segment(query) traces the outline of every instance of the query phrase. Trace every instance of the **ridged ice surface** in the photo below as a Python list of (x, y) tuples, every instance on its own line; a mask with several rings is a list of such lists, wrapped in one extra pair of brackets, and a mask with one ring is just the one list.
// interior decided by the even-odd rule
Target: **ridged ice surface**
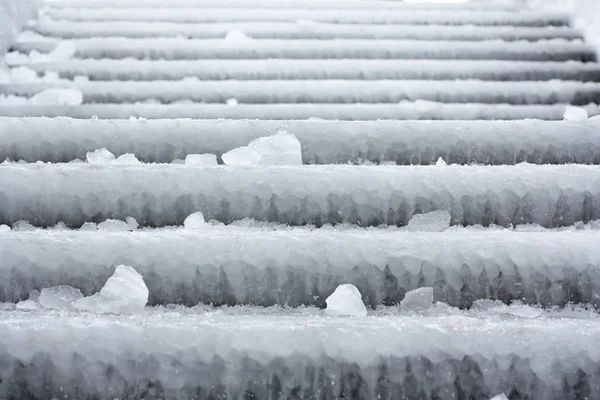
[(303, 162), (307, 164), (333, 164), (365, 161), (378, 163), (393, 162), (402, 165), (434, 164), (440, 156), (448, 163), (468, 164), (472, 163), (501, 165), (518, 163), (524, 161), (536, 164), (561, 164), (565, 163), (600, 164), (600, 121), (572, 122), (528, 121), (469, 121), (453, 122), (385, 121), (353, 122), (331, 121), (175, 120), (81, 120), (66, 118), (0, 118), (0, 160), (62, 162), (86, 158), (86, 153), (105, 148), (117, 156), (132, 152), (140, 161), (169, 163), (176, 159), (184, 159), (189, 154), (211, 153), (219, 156), (235, 148), (247, 145), (250, 141), (284, 130), (296, 136), (302, 145)]
[(203, 80), (237, 80), (334, 79), (363, 80), (405, 79), (438, 80), (471, 79), (502, 81), (542, 81), (553, 79), (568, 81), (600, 81), (600, 65), (593, 63), (569, 62), (536, 62), (472, 60), (289, 60), (279, 59), (257, 60), (246, 60), (242, 63), (235, 60), (168, 60), (109, 60), (72, 59), (58, 62), (39, 62), (22, 64), (26, 67), (40, 73), (51, 71), (58, 73), (61, 78), (72, 79), (78, 76), (87, 76), (91, 81), (112, 80), (134, 81), (177, 80), (193, 77)]
[(323, 307), (325, 300), (339, 284), (350, 283), (358, 287), (367, 306), (399, 304), (407, 291), (420, 287), (433, 287), (435, 300), (462, 308), (471, 307), (477, 299), (496, 299), (509, 303), (517, 300), (545, 306), (563, 306), (569, 302), (600, 306), (600, 247), (600, 230), (546, 232), (480, 231), (449, 231), (441, 233), (417, 233), (394, 230), (324, 229), (279, 230), (241, 227), (208, 226), (200, 230), (171, 229), (129, 232), (83, 231), (0, 232), (0, 301), (18, 301), (27, 299), (31, 290), (67, 284), (79, 288), (86, 296), (98, 292), (119, 264), (131, 265), (142, 275), (150, 293), (150, 304), (238, 304), (299, 306), (303, 304)]
[(99, 222), (107, 218), (124, 219), (130, 215), (142, 225), (159, 226), (179, 224), (191, 213), (201, 211), (207, 219), (213, 218), (226, 223), (247, 217), (262, 220), (298, 225), (348, 222), (363, 225), (405, 225), (414, 214), (438, 210), (447, 210), (452, 214), (452, 224), (496, 224), (504, 226), (523, 223), (537, 223), (545, 227), (565, 226), (600, 218), (600, 169), (592, 166), (540, 166), (526, 165), (494, 167), (368, 167), (364, 166), (230, 167), (205, 168), (175, 165), (103, 166), (79, 164), (31, 165), (3, 165), (0, 169), (0, 224), (10, 224), (23, 219), (39, 226), (51, 226), (62, 220), (69, 226), (80, 226), (87, 221)]
[(507, 393), (513, 398), (560, 399), (597, 398), (600, 394), (598, 386), (600, 351), (596, 339), (600, 333), (600, 319), (584, 311), (551, 313), (525, 307), (498, 312), (463, 313), (455, 311), (432, 312), (422, 315), (405, 315), (393, 310), (376, 313), (364, 318), (325, 317), (317, 310), (239, 310), (219, 311), (200, 309), (148, 310), (142, 315), (129, 317), (107, 316), (100, 318), (92, 314), (4, 311), (0, 313), (0, 352), (3, 362), (0, 368), (0, 395), (7, 398), (21, 398), (25, 392), (28, 399), (73, 398), (181, 399), (200, 398), (245, 398), (394, 399), (399, 397), (428, 399), (475, 398), (488, 399), (499, 393)]
[(47, 8), (44, 14), (57, 20), (82, 21), (100, 21), (104, 20), (125, 21), (164, 21), (186, 23), (197, 23), (261, 21), (295, 22), (299, 20), (307, 20), (315, 22), (386, 24), (435, 24), (458, 25), (462, 24), (483, 25), (544, 26), (569, 26), (569, 15), (561, 12), (541, 12), (526, 10), (515, 12), (508, 11), (462, 10), (413, 10), (409, 11), (395, 9), (338, 9), (268, 8), (264, 9), (256, 8), (245, 9), (227, 8), (206, 8), (202, 9), (184, 8), (139, 8), (134, 11), (117, 8), (83, 9), (57, 9)]
[[(381, 25), (320, 23), (317, 30), (313, 24), (292, 22), (245, 22), (198, 24), (182, 24), (170, 22), (92, 21), (80, 22), (46, 19), (41, 20), (34, 26), (28, 28), (40, 34), (64, 38), (117, 37), (142, 38), (157, 37), (175, 37), (179, 36), (204, 39), (223, 38), (231, 31), (237, 30), (254, 39), (407, 39), (430, 40), (534, 40), (562, 38), (569, 39), (583, 39), (581, 31), (568, 27), (555, 27), (550, 29), (546, 27), (482, 26), (442, 25)], [(369, 1), (369, 4), (377, 5), (381, 2)]]
[[(19, 117), (58, 117), (63, 116), (84, 119), (94, 118), (111, 119), (129, 119), (134, 116), (149, 119), (185, 118), (204, 119), (262, 119), (285, 120), (318, 118), (332, 120), (347, 120), (351, 121), (388, 119), (409, 120), (515, 120), (529, 118), (548, 120), (562, 120), (567, 104), (543, 105), (533, 105), (529, 106), (498, 104), (459, 104), (439, 103), (422, 101), (393, 104), (242, 104), (235, 106), (220, 104), (92, 104), (77, 106), (61, 106), (29, 105), (24, 97), (19, 105), (3, 105), (0, 109), (0, 116)], [(591, 104), (583, 107), (591, 117), (600, 114), (600, 106)]]
[[(73, 39), (76, 57), (99, 59), (103, 58), (120, 59), (124, 58), (182, 60), (215, 59), (262, 59), (277, 58), (300, 59), (418, 59), (483, 60), (487, 59), (533, 61), (580, 61), (587, 62), (596, 60), (595, 50), (592, 46), (576, 41), (555, 40), (530, 42), (514, 41), (431, 41), (409, 40), (266, 40), (254, 39), (250, 41), (246, 40), (161, 38), (142, 39), (117, 38), (105, 38)], [(45, 52), (51, 51), (55, 45), (54, 41), (23, 41), (15, 43), (14, 49), (28, 53), (34, 50)]]
[(0, 85), (0, 91), (8, 95), (31, 96), (47, 88), (72, 87), (82, 92), (84, 103), (133, 103), (152, 99), (162, 103), (172, 103), (178, 101), (187, 101), (209, 103), (226, 103), (228, 99), (234, 98), (240, 103), (254, 104), (317, 103), (339, 104), (348, 103), (393, 103), (422, 100), (447, 103), (498, 103), (526, 105), (566, 103), (575, 105), (600, 104), (600, 83), (591, 82), (557, 81), (551, 83), (538, 81), (516, 82), (504, 82), (469, 80), (441, 81), (417, 80), (381, 80), (373, 81), (323, 80), (215, 81), (181, 80), (177, 81), (109, 81), (50, 83), (17, 83)]

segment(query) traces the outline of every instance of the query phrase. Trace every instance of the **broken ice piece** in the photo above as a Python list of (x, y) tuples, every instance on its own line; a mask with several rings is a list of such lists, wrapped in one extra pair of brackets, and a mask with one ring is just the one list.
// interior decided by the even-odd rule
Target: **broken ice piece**
[(66, 225), (63, 221), (59, 221), (60, 222), (56, 222), (58, 223), (51, 228), (54, 230), (66, 230), (68, 229)]
[(109, 151), (105, 148), (101, 148), (96, 150), (92, 152), (87, 152), (86, 157), (88, 163), (93, 164), (106, 164), (111, 162), (115, 160), (114, 154)]
[(126, 314), (139, 313), (143, 311), (148, 301), (149, 293), (148, 289), (142, 277), (136, 270), (129, 266), (119, 265), (112, 276), (108, 279), (101, 291), (91, 296), (80, 299), (73, 303), (74, 308), (81, 310), (103, 313)]
[(501, 393), (491, 398), (490, 400), (508, 400), (507, 396), (503, 393)]
[(67, 105), (72, 106), (81, 105), (83, 101), (83, 95), (81, 91), (75, 88), (54, 88), (52, 89), (46, 89), (38, 93), (31, 97), (30, 102), (35, 105)]
[(67, 40), (62, 40), (49, 54), (48, 52), (48, 57), (49, 61), (64, 61), (68, 60), (73, 57), (76, 52), (76, 47), (73, 41)]
[(367, 315), (367, 311), (362, 299), (360, 291), (353, 284), (343, 284), (338, 286), (335, 290), (326, 300), (327, 307), (325, 310), (325, 314), (332, 316), (349, 316), (364, 317)]
[(191, 214), (184, 220), (184, 228), (187, 229), (200, 229), (204, 228), (205, 224), (205, 220), (203, 214), (200, 212), (196, 212)]
[(436, 166), (447, 166), (447, 164), (442, 157), (439, 157), (437, 161), (436, 162)]
[(185, 163), (186, 165), (197, 166), (207, 167), (218, 166), (217, 158), (216, 155), (207, 153), (205, 154), (189, 154), (186, 156)]
[(43, 288), (40, 293), (39, 301), (42, 306), (46, 308), (61, 310), (73, 309), (71, 304), (75, 301), (84, 298), (80, 290), (67, 285), (61, 285), (48, 288)]
[(503, 303), (503, 302), (499, 300), (483, 299), (478, 299), (473, 302), (471, 309), (478, 311), (487, 311), (492, 309), (507, 308), (509, 307)]
[(400, 309), (408, 311), (416, 311), (425, 310), (431, 308), (434, 300), (434, 293), (432, 287), (422, 287), (407, 292), (403, 298), (400, 303)]
[(38, 305), (35, 301), (31, 300), (25, 300), (18, 302), (15, 306), (17, 310), (29, 310), (29, 311), (38, 309)]
[(137, 165), (142, 163), (136, 158), (134, 154), (128, 153), (127, 153), (120, 155), (115, 161), (114, 159), (114, 164), (121, 165)]
[(244, 33), (238, 30), (230, 30), (226, 35), (224, 39), (226, 40), (235, 41), (243, 41), (249, 40), (253, 39)]
[(451, 215), (448, 211), (442, 210), (435, 211), (421, 214), (415, 214), (409, 221), (409, 222), (405, 228), (406, 231), (411, 232), (440, 232), (450, 227)]
[(587, 111), (583, 108), (574, 106), (566, 106), (563, 116), (564, 119), (568, 121), (584, 121), (588, 119), (588, 115)]
[(137, 229), (139, 226), (139, 225), (136, 219), (132, 217), (128, 217), (126, 218), (126, 222), (127, 230), (128, 230), (132, 231)]
[(12, 229), (16, 231), (34, 231), (36, 228), (27, 221), (21, 220), (19, 220), (13, 224)]
[(11, 231), (11, 228), (7, 225), (2, 224), (1, 226), (0, 224), (0, 232), (7, 232)]
[(232, 150), (222, 155), (222, 158), (225, 164), (230, 165), (246, 166), (253, 165), (302, 165), (302, 155), (301, 144), (295, 136), (285, 131), (281, 131), (273, 135), (256, 139), (250, 142), (248, 146), (240, 147)]
[(127, 223), (123, 221), (119, 220), (112, 219), (108, 219), (98, 224), (98, 230), (106, 231), (111, 232), (119, 232), (126, 231), (130, 230), (130, 229)]
[(94, 231), (98, 229), (97, 224), (92, 222), (86, 222), (81, 226), (80, 230), (85, 231)]
[(231, 99), (227, 99), (226, 102), (227, 105), (234, 106), (238, 105), (238, 102), (236, 98), (229, 98)]

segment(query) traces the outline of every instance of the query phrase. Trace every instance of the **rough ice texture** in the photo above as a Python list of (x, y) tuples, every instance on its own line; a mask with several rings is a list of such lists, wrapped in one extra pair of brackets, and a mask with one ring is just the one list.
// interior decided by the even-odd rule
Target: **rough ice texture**
[(286, 131), (280, 131), (273, 135), (259, 138), (251, 141), (247, 146), (236, 148), (222, 155), (222, 158), (225, 164), (230, 165), (244, 166), (261, 165), (265, 166), (272, 165), (302, 165), (302, 155), (301, 144), (295, 136)]
[(38, 0), (0, 0), (0, 58), (11, 47), (23, 25), (29, 19), (35, 16), (38, 5)]
[(86, 159), (89, 164), (107, 164), (115, 161), (115, 155), (104, 147), (92, 151), (86, 152)]
[(130, 264), (141, 274), (150, 292), (149, 302), (153, 305), (175, 303), (191, 306), (200, 302), (221, 305), (251, 304), (267, 306), (276, 304), (296, 307), (303, 304), (324, 307), (326, 298), (341, 284), (350, 283), (359, 289), (367, 306), (399, 304), (408, 291), (421, 287), (433, 287), (435, 300), (463, 308), (470, 307), (477, 299), (497, 299), (507, 303), (519, 300), (532, 304), (564, 306), (568, 302), (589, 304), (600, 308), (600, 233), (596, 231), (554, 232), (466, 231), (438, 233), (391, 232), (367, 230), (347, 230), (338, 232), (325, 230), (300, 230), (282, 231), (229, 228), (221, 230), (210, 226), (192, 232), (188, 229), (105, 233), (101, 232), (43, 231), (2, 233), (0, 244), (0, 301), (14, 302), (27, 299), (31, 290), (65, 284), (78, 288), (87, 296), (100, 290), (117, 265)]
[(45, 15), (57, 20), (80, 21), (148, 21), (197, 23), (242, 22), (252, 21), (263, 22), (295, 22), (299, 20), (318, 22), (330, 22), (350, 24), (404, 24), (425, 25), (429, 24), (452, 25), (472, 25), (495, 26), (501, 25), (524, 26), (569, 26), (569, 14), (561, 12), (548, 12), (525, 10), (514, 11), (463, 10), (412, 10), (408, 13), (404, 10), (382, 9), (290, 9), (261, 8), (251, 9), (219, 8), (190, 9), (182, 8), (141, 8), (134, 11), (117, 8), (85, 9), (57, 9), (49, 8), (45, 10)]
[[(242, 104), (234, 107), (224, 104), (174, 104), (168, 105), (146, 104), (117, 104), (85, 105), (72, 107), (64, 106), (3, 105), (0, 109), (0, 116), (15, 117), (68, 117), (84, 119), (96, 118), (111, 119), (128, 119), (132, 116), (149, 119), (187, 118), (200, 119), (260, 119), (285, 120), (319, 118), (323, 119), (357, 121), (390, 119), (405, 120), (514, 120), (530, 118), (546, 120), (562, 120), (566, 104), (522, 106), (499, 104), (455, 104), (418, 101), (393, 104)], [(590, 116), (600, 115), (600, 107), (595, 104), (584, 106)]]
[(432, 40), (467, 40), (471, 41), (488, 40), (538, 40), (562, 38), (571, 40), (584, 38), (581, 32), (569, 27), (551, 27), (479, 26), (449, 25), (385, 25), (320, 23), (317, 30), (314, 25), (291, 22), (253, 22), (198, 24), (183, 24), (168, 22), (99, 21), (91, 22), (56, 21), (48, 18), (44, 18), (31, 28), (34, 32), (47, 36), (71, 39), (80, 38), (105, 37), (149, 38), (184, 37), (200, 39), (224, 38), (233, 30), (241, 32), (254, 39), (371, 39), (382, 40), (387, 39)]
[(487, 167), (465, 166), (439, 167), (295, 166), (205, 168), (175, 165), (97, 166), (82, 163), (53, 165), (41, 164), (9, 164), (0, 168), (0, 224), (11, 224), (19, 220), (26, 220), (37, 226), (52, 226), (61, 220), (71, 227), (81, 226), (85, 222), (99, 222), (107, 218), (124, 220), (128, 216), (134, 217), (143, 226), (180, 225), (191, 212), (201, 211), (207, 219), (215, 219), (227, 223), (248, 217), (258, 220), (298, 225), (348, 222), (366, 226), (384, 224), (403, 226), (415, 214), (446, 209), (452, 216), (452, 224), (494, 224), (505, 226), (512, 224), (536, 223), (546, 227), (568, 226), (580, 221), (600, 220), (600, 168), (580, 165), (552, 166), (527, 165)]
[(257, 60), (244, 60), (243, 64), (236, 60), (145, 60), (76, 59), (63, 62), (45, 62), (27, 63), (27, 69), (40, 73), (51, 71), (58, 73), (61, 78), (74, 79), (79, 76), (88, 76), (92, 81), (105, 80), (147, 81), (158, 80), (178, 80), (193, 77), (203, 80), (241, 80), (332, 79), (365, 80), (405, 79), (440, 80), (471, 79), (503, 81), (545, 81), (555, 79), (567, 81), (600, 81), (600, 65), (596, 63), (481, 60), (363, 60), (340, 59), (318, 60), (287, 60), (279, 59)]
[[(530, 42), (513, 41), (509, 42), (495, 40), (485, 41), (430, 41), (408, 40), (280, 40), (225, 41), (220, 39), (149, 38), (143, 39), (112, 38), (73, 39), (76, 50), (75, 57), (99, 59), (103, 58), (118, 59), (128, 58), (158, 60), (243, 59), (263, 59), (276, 58), (299, 59), (399, 59), (476, 60), (555, 61), (596, 61), (595, 48), (580, 42), (559, 39)], [(52, 41), (23, 41), (15, 44), (17, 50), (28, 53), (34, 50), (48, 53), (56, 44)]]
[(434, 299), (434, 288), (430, 287), (423, 287), (408, 291), (405, 295), (405, 297), (401, 300), (400, 305), (401, 310), (406, 311), (420, 311), (428, 309), (432, 307)]
[(337, 287), (331, 295), (327, 297), (326, 302), (327, 306), (326, 310), (326, 314), (332, 316), (342, 316), (365, 317), (367, 316), (367, 310), (362, 300), (361, 292), (353, 284), (342, 284)]
[(132, 152), (140, 161), (169, 163), (176, 159), (184, 159), (191, 154), (212, 153), (219, 157), (227, 151), (246, 145), (253, 140), (284, 130), (296, 136), (302, 145), (302, 159), (305, 164), (333, 164), (364, 161), (377, 163), (394, 162), (401, 165), (434, 164), (441, 156), (448, 164), (513, 164), (525, 161), (534, 164), (600, 164), (600, 121), (573, 122), (521, 121), (446, 121), (442, 122), (422, 121), (311, 121), (201, 120), (82, 120), (66, 118), (0, 118), (0, 160), (62, 162), (86, 158), (86, 153), (105, 148), (117, 156)]
[(405, 229), (410, 232), (440, 232), (449, 227), (452, 219), (451, 215), (448, 211), (440, 210), (421, 214), (417, 214), (412, 217)]
[(595, 340), (600, 334), (600, 321), (592, 315), (564, 319), (543, 313), (539, 318), (508, 317), (502, 318), (477, 314), (405, 316), (391, 313), (364, 318), (325, 318), (310, 310), (305, 312), (235, 313), (149, 310), (142, 316), (105, 316), (32, 312), (2, 311), (0, 321), (0, 356), (2, 360), (0, 397), (19, 398), (26, 392), (28, 399), (71, 398), (174, 399), (209, 398), (266, 399), (291, 398), (314, 398), (328, 400), (344, 398), (366, 399), (417, 398), (426, 400), (471, 398), (488, 399), (499, 393), (509, 393), (511, 398), (561, 400), (600, 398), (600, 389), (594, 383), (600, 379), (600, 348)]
[[(465, 80), (446, 81), (428, 80), (379, 80), (375, 81), (357, 80), (289, 80), (247, 81), (223, 80), (217, 81), (182, 80), (178, 81), (90, 81), (74, 83), (17, 83), (0, 85), (0, 89), (7, 95), (32, 96), (35, 100), (43, 90), (49, 94), (33, 104), (55, 104), (76, 105), (83, 103), (132, 103), (150, 100), (162, 103), (185, 101), (208, 103), (226, 103), (233, 97), (238, 103), (257, 104), (296, 103), (391, 103), (422, 100), (446, 103), (499, 103), (521, 105), (568, 103), (573, 105), (600, 104), (600, 83), (592, 82), (558, 81), (553, 82), (541, 81), (516, 82)], [(59, 85), (65, 89), (54, 89)], [(54, 99), (59, 93), (61, 97)]]

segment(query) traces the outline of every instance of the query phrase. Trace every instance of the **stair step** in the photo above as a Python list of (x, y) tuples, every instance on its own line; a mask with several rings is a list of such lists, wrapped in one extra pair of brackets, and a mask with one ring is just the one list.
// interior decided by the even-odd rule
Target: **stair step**
[(104, 147), (117, 156), (130, 152), (143, 162), (169, 163), (176, 159), (184, 159), (189, 154), (213, 153), (220, 157), (223, 153), (248, 144), (251, 140), (271, 135), (282, 129), (295, 135), (302, 145), (303, 161), (307, 164), (334, 164), (363, 161), (376, 163), (393, 162), (402, 165), (434, 164), (440, 156), (448, 163), (509, 165), (525, 161), (534, 164), (600, 164), (600, 121), (570, 122), (548, 122), (532, 120), (518, 121), (439, 121), (373, 121), (369, 122), (246, 120), (82, 120), (66, 118), (0, 118), (0, 160), (59, 162), (67, 162), (77, 159), (85, 160), (86, 153)]
[[(567, 41), (560, 39), (533, 42), (525, 41), (442, 41), (402, 40), (269, 40), (254, 39), (250, 41), (244, 40), (161, 38), (133, 39), (129, 38), (90, 38), (72, 40), (76, 50), (74, 57), (100, 59), (104, 58), (117, 59), (131, 58), (140, 59), (190, 60), (209, 59), (232, 59), (236, 60), (280, 58), (293, 59), (414, 59), (487, 60), (556, 61), (579, 61), (588, 62), (597, 60), (594, 47), (577, 41)], [(51, 40), (19, 41), (13, 46), (15, 50), (26, 52), (36, 51), (49, 52), (55, 47), (57, 41)]]
[[(35, 105), (27, 104), (27, 99), (22, 99), (21, 103), (12, 105), (4, 104), (0, 109), (0, 116), (15, 117), (67, 117), (87, 119), (92, 118), (115, 119), (127, 119), (138, 117), (150, 119), (181, 118), (206, 119), (264, 119), (283, 120), (321, 118), (319, 119), (356, 121), (363, 120), (515, 120), (530, 118), (545, 120), (562, 120), (567, 104), (519, 106), (500, 104), (451, 104), (420, 101), (414, 102), (401, 102), (397, 104), (242, 104), (234, 106), (223, 104), (91, 104), (78, 106), (50, 105)], [(600, 105), (591, 104), (583, 107), (590, 116), (600, 115)]]
[(282, 80), (325, 79), (374, 80), (399, 79), (443, 80), (470, 79), (504, 81), (545, 81), (555, 79), (569, 81), (600, 82), (600, 65), (595, 63), (567, 62), (540, 62), (469, 60), (348, 60), (344, 59), (310, 60), (267, 59), (261, 60), (161, 60), (150, 60), (72, 59), (66, 61), (25, 63), (24, 66), (41, 74), (51, 71), (58, 73), (61, 78), (72, 79), (78, 76), (87, 76), (91, 81), (112, 80), (134, 81), (175, 80), (193, 77), (203, 80)]
[(100, 166), (81, 164), (13, 164), (0, 167), (0, 181), (5, 183), (0, 189), (0, 224), (11, 225), (20, 220), (27, 220), (36, 226), (47, 227), (63, 220), (69, 227), (78, 227), (89, 221), (99, 222), (107, 218), (124, 219), (131, 216), (143, 226), (155, 227), (181, 224), (188, 215), (197, 211), (203, 212), (206, 218), (228, 223), (245, 218), (296, 225), (334, 223), (353, 223), (365, 226), (385, 224), (403, 226), (416, 213), (445, 209), (451, 213), (453, 224), (473, 225), (537, 223), (545, 227), (567, 226), (600, 218), (600, 167), (576, 165), (556, 166), (539, 166), (529, 165), (486, 167), (468, 166), (436, 167), (298, 166), (276, 167), (220, 167), (206, 168), (176, 165)]
[[(600, 320), (594, 315), (580, 311), (556, 313), (521, 307), (512, 309), (499, 318), (497, 313), (452, 312), (448, 314), (405, 315), (394, 311), (377, 313), (365, 318), (325, 317), (313, 309), (303, 311), (242, 309), (222, 310), (151, 309), (141, 315), (123, 316), (44, 312), (1, 311), (0, 342), (3, 377), (0, 393), (5, 398), (18, 398), (24, 392), (29, 399), (68, 398), (234, 398), (255, 399), (310, 398), (334, 399), (347, 397), (392, 399), (402, 395), (408, 398), (490, 398), (499, 393), (510, 393), (512, 398), (575, 399), (583, 392), (591, 398), (599, 398), (597, 361), (600, 357), (600, 349), (595, 340), (600, 334)], [(519, 316), (520, 311), (534, 316)]]
[[(386, 25), (321, 23), (317, 24), (290, 22), (255, 22), (202, 24), (192, 23), (185, 24), (162, 22), (110, 22), (96, 21), (76, 22), (44, 18), (30, 28), (40, 34), (65, 38), (118, 37), (138, 38), (163, 37), (184, 37), (200, 39), (224, 38), (230, 31), (239, 31), (255, 39), (380, 39), (447, 40), (467, 40), (471, 41), (500, 39), (501, 40), (536, 40), (561, 38), (570, 40), (583, 38), (581, 31), (568, 27), (529, 27), (495, 26), (427, 25)], [(379, 4), (373, 1), (368, 4)]]
[(597, 266), (600, 262), (600, 222), (595, 230), (519, 232), (504, 230), (457, 229), (439, 233), (402, 232), (396, 229), (291, 229), (284, 227), (223, 227), (209, 226), (201, 230), (173, 229), (146, 230), (133, 232), (79, 231), (42, 231), (0, 233), (0, 302), (15, 302), (28, 298), (30, 291), (58, 285), (71, 285), (89, 296), (99, 291), (118, 264), (132, 265), (143, 277), (150, 292), (149, 304), (181, 304), (192, 306), (199, 303), (219, 305), (251, 304), (264, 306), (281, 305), (296, 307), (303, 305), (325, 306), (325, 300), (339, 284), (350, 283), (358, 287), (367, 306), (399, 304), (407, 291), (422, 287), (434, 287), (434, 299), (461, 308), (470, 308), (477, 299), (496, 299), (508, 303), (518, 300), (547, 307), (578, 303), (588, 304), (600, 308), (600, 273)]
[(213, 81), (182, 80), (178, 81), (98, 81), (0, 84), (0, 93), (29, 97), (46, 89), (61, 87), (76, 88), (83, 93), (83, 103), (131, 103), (153, 100), (163, 103), (186, 101), (206, 103), (226, 103), (231, 97), (241, 103), (252, 104), (313, 103), (394, 103), (421, 100), (448, 103), (498, 103), (524, 105), (567, 103), (575, 105), (600, 104), (600, 83), (568, 81), (555, 81), (551, 83), (541, 81), (507, 82), (467, 80), (440, 81), (418, 80), (379, 80), (375, 81), (323, 80), (299, 80), (240, 81), (230, 80)]
[(46, 8), (42, 14), (54, 19), (72, 21), (145, 21), (195, 23), (234, 22), (257, 21), (266, 22), (294, 22), (301, 20), (316, 22), (355, 24), (424, 24), (459, 25), (463, 24), (493, 26), (503, 25), (520, 26), (568, 26), (570, 22), (569, 14), (560, 12), (541, 12), (524, 9), (519, 11), (437, 10), (413, 10), (409, 11), (398, 9), (286, 9), (272, 8), (268, 9), (260, 8), (241, 9), (231, 8), (138, 8), (134, 9), (112, 8), (86, 9), (60, 9)]

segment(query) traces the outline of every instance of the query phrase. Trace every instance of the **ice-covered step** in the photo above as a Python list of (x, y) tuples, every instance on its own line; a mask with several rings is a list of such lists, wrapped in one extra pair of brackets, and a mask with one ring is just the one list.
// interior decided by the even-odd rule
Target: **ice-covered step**
[(600, 230), (553, 232), (523, 232), (461, 229), (437, 233), (401, 232), (397, 230), (329, 229), (222, 227), (207, 225), (203, 230), (165, 229), (130, 232), (86, 231), (61, 231), (1, 232), (0, 240), (0, 302), (14, 302), (27, 299), (30, 291), (52, 286), (69, 285), (81, 290), (84, 295), (91, 295), (99, 291), (118, 265), (131, 265), (142, 275), (150, 293), (149, 304), (239, 304), (300, 306), (307, 305), (325, 306), (325, 300), (339, 284), (350, 283), (358, 287), (367, 306), (399, 304), (407, 291), (420, 287), (433, 287), (434, 299), (461, 308), (472, 307), (475, 300), (492, 299), (510, 303), (516, 300), (546, 306), (564, 306), (570, 302), (600, 306), (600, 247)]
[[(457, 3), (444, 3), (437, 1), (426, 1), (412, 2), (381, 0), (376, 1), (366, 0), (331, 0), (327, 1), (311, 0), (230, 0), (225, 3), (219, 0), (169, 0), (169, 8), (237, 8), (284, 9), (288, 8), (295, 9), (379, 9), (419, 10), (428, 9), (453, 10), (521, 10), (525, 8), (516, 0), (505, 1), (480, 1)], [(127, 9), (138, 8), (156, 8), (164, 7), (165, 3), (161, 0), (130, 0), (125, 3), (118, 0), (53, 0), (45, 4), (49, 8), (93, 8), (123, 8)]]
[(228, 223), (245, 218), (295, 225), (334, 223), (354, 223), (363, 226), (381, 225), (406, 225), (414, 214), (444, 209), (451, 213), (453, 224), (473, 225), (537, 223), (545, 227), (569, 226), (579, 221), (600, 220), (600, 167), (576, 165), (552, 166), (527, 165), (486, 167), (470, 166), (379, 167), (358, 166), (205, 167), (195, 167), (183, 165), (147, 165), (136, 166), (71, 164), (12, 164), (0, 166), (0, 224), (11, 225), (20, 220), (26, 220), (36, 226), (52, 226), (63, 220), (69, 227), (78, 227), (87, 222), (100, 222), (107, 218), (122, 219), (133, 216), (141, 226), (181, 225), (189, 214), (200, 210), (206, 218)]
[(362, 318), (330, 317), (315, 309), (301, 310), (238, 308), (224, 310), (169, 308), (148, 309), (144, 314), (130, 316), (42, 311), (0, 311), (0, 356), (3, 360), (1, 397), (17, 398), (26, 392), (29, 399), (69, 398), (158, 398), (167, 399), (222, 398), (253, 399), (314, 398), (329, 400), (344, 398), (367, 399), (418, 398), (427, 400), (469, 398), (489, 399), (500, 393), (509, 393), (512, 397), (558, 400), (600, 397), (598, 382), (600, 318), (582, 310), (552, 312), (521, 306), (498, 311), (467, 312), (436, 310), (421, 314), (384, 310)]
[(600, 164), (600, 121), (575, 122), (513, 121), (440, 121), (372, 121), (368, 122), (247, 120), (84, 120), (65, 118), (0, 118), (0, 160), (59, 162), (68, 162), (78, 158), (84, 160), (87, 153), (104, 147), (117, 156), (132, 152), (140, 161), (169, 163), (176, 159), (184, 159), (189, 154), (213, 153), (219, 156), (235, 148), (247, 145), (251, 141), (283, 130), (295, 135), (301, 143), (304, 164), (329, 164), (366, 161), (375, 163), (394, 162), (402, 165), (433, 164), (441, 157), (448, 163), (468, 164), (477, 163), (502, 165), (518, 163), (524, 161), (537, 164)]
[(404, 79), (439, 80), (470, 79), (508, 81), (545, 81), (555, 79), (577, 81), (600, 81), (600, 64), (575, 62), (540, 62), (485, 60), (353, 60), (349, 59), (305, 60), (268, 59), (264, 60), (148, 60), (72, 59), (63, 61), (47, 62), (26, 62), (21, 65), (35, 71), (40, 75), (50, 71), (58, 73), (61, 78), (70, 79), (80, 76), (85, 76), (92, 80), (141, 80), (145, 81), (160, 80), (178, 80), (191, 77), (195, 77), (201, 80), (237, 80), (334, 79), (367, 80)]
[[(64, 116), (81, 119), (97, 118), (108, 119), (128, 119), (137, 117), (151, 119), (190, 118), (199, 119), (269, 119), (280, 120), (307, 119), (348, 120), (352, 121), (389, 119), (408, 120), (514, 120), (531, 118), (545, 120), (563, 120), (567, 104), (520, 106), (501, 104), (461, 104), (439, 103), (422, 101), (393, 104), (242, 104), (235, 105), (221, 104), (111, 104), (89, 104), (76, 106), (56, 105), (30, 105), (27, 98), (5, 99), (0, 98), (1, 103), (0, 116), (17, 117), (59, 117)], [(591, 104), (583, 107), (590, 117), (600, 114), (600, 106)]]
[[(265, 39), (237, 40), (209, 39), (159, 38), (134, 39), (130, 38), (90, 38), (71, 40), (76, 49), (74, 57), (99, 59), (104, 58), (119, 59), (130, 58), (158, 60), (162, 59), (171, 60), (228, 59), (236, 60), (281, 58), (292, 59), (403, 59), (500, 60), (543, 61), (578, 61), (587, 62), (596, 60), (595, 47), (576, 41), (569, 41), (558, 39), (532, 42), (526, 41), (434, 41), (410, 40), (272, 40)], [(56, 45), (55, 40), (23, 40), (14, 44), (13, 49), (27, 53), (33, 51), (50, 52)]]
[(468, 80), (436, 81), (424, 80), (299, 80), (237, 81), (233, 80), (205, 81), (194, 79), (186, 79), (177, 81), (91, 81), (0, 84), (0, 91), (6, 95), (30, 97), (44, 90), (59, 87), (77, 88), (83, 94), (83, 103), (131, 103), (154, 100), (160, 103), (171, 103), (179, 101), (210, 103), (224, 103), (233, 98), (239, 103), (254, 104), (302, 103), (393, 103), (422, 100), (446, 103), (498, 103), (522, 105), (567, 103), (575, 105), (600, 104), (600, 83), (569, 81), (533, 81), (507, 82)]
[(519, 11), (453, 10), (420, 9), (408, 11), (399, 9), (332, 9), (272, 8), (268, 9), (254, 8), (243, 9), (229, 8), (141, 8), (135, 9), (113, 8), (83, 9), (64, 9), (44, 8), (43, 15), (59, 20), (76, 21), (144, 21), (192, 23), (245, 22), (253, 21), (260, 22), (288, 22), (305, 21), (352, 24), (425, 24), (460, 25), (467, 24), (496, 26), (500, 25), (523, 26), (569, 26), (570, 14), (561, 12), (543, 12), (524, 9)]
[(562, 38), (567, 39), (582, 39), (582, 32), (569, 27), (524, 27), (502, 26), (428, 25), (388, 25), (315, 23), (285, 22), (255, 23), (257, 22), (199, 24), (195, 23), (141, 22), (121, 21), (113, 22), (91, 21), (84, 22), (62, 21), (45, 18), (28, 28), (40, 34), (64, 38), (119, 37), (137, 38), (160, 37), (183, 37), (203, 39), (225, 38), (231, 32), (241, 32), (250, 38), (261, 39), (377, 39), (453, 40), (536, 40)]

